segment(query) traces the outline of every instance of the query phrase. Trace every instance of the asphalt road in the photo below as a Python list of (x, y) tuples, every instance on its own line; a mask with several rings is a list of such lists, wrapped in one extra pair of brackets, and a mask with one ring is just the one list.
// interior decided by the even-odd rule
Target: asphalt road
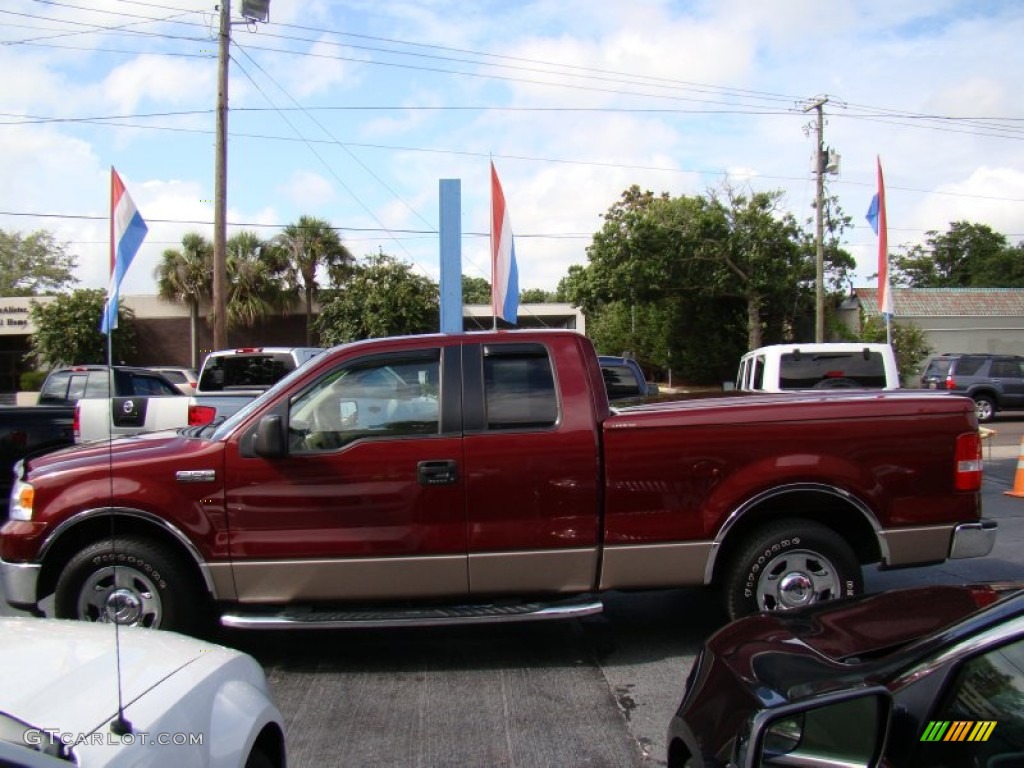
[[(712, 592), (700, 589), (608, 595), (603, 615), (577, 620), (500, 626), (315, 632), (221, 632), (219, 641), (253, 654), (264, 665), (277, 703), (287, 719), (290, 764), (302, 768), (306, 766), (513, 766), (520, 768), (559, 766), (606, 766), (646, 768), (665, 765), (665, 731), (695, 654), (705, 638), (725, 621)], [(937, 566), (885, 573), (872, 569), (865, 575), (869, 591), (923, 584), (1024, 578), (1024, 499), (1004, 495), (1013, 487), (1024, 428), (1024, 416), (997, 416), (994, 436), (986, 443), (985, 515), (999, 521), (1000, 531), (994, 552), (987, 558), (948, 562)]]

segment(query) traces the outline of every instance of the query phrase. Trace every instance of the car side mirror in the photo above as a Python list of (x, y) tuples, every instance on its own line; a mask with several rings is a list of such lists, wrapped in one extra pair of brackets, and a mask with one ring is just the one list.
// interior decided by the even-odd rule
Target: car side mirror
[(261, 417), (253, 438), (253, 451), (256, 455), (266, 458), (274, 458), (281, 457), (287, 454), (287, 448), (281, 415), (272, 414)]
[(879, 764), (887, 737), (892, 707), (891, 694), (882, 686), (869, 686), (826, 694), (795, 703), (760, 711), (752, 719), (748, 738), (739, 750), (745, 753), (737, 763), (745, 768), (773, 768), (777, 766), (836, 765), (852, 768), (870, 768)]

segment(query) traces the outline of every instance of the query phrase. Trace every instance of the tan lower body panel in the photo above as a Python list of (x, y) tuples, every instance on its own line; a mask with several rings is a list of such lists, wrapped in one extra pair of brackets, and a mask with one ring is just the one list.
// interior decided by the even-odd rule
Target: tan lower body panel
[(945, 560), (949, 555), (952, 534), (955, 526), (946, 526), (922, 527), (883, 530), (880, 534), (883, 550), (883, 559), (886, 566), (902, 566), (935, 562)]
[(699, 542), (675, 543), (632, 546), (609, 546), (605, 548), (600, 584), (601, 589), (621, 589), (703, 585), (706, 567), (714, 545), (709, 540)]
[(592, 591), (597, 567), (597, 549), (567, 549), (563, 550), (542, 550), (473, 554), (469, 558), (470, 587), (473, 594), (581, 593)]
[(465, 596), (468, 590), (466, 557), (461, 555), (414, 558), (366, 558), (342, 560), (296, 560), (237, 562), (232, 565), (238, 601), (248, 603), (282, 603), (296, 601), (332, 601), (448, 597)]

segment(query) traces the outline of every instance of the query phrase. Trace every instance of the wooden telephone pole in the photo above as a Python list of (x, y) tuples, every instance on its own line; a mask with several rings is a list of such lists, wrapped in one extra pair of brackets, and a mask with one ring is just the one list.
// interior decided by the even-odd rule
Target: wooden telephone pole
[[(212, 303), (214, 313), (213, 336), (213, 349), (218, 350), (227, 348), (226, 325), (227, 281), (226, 268), (227, 152), (228, 87), (228, 67), (230, 56), (230, 0), (221, 0), (220, 11), (218, 66), (218, 86), (216, 116), (215, 174)], [(241, 0), (240, 9), (245, 25), (269, 21), (269, 0)]]
[(819, 343), (824, 342), (824, 246), (823, 242), (824, 232), (824, 176), (827, 162), (824, 148), (823, 133), (824, 126), (823, 107), (829, 100), (827, 96), (818, 99), (803, 111), (817, 110), (816, 123), (815, 168), (816, 180), (816, 200), (815, 204), (816, 220), (816, 293), (815, 315), (816, 319), (815, 341)]

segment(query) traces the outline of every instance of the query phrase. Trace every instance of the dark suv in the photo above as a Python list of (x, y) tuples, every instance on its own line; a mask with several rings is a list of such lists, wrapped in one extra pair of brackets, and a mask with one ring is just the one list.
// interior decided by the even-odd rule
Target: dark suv
[[(79, 398), (107, 398), (111, 396), (110, 389), (111, 368), (104, 365), (79, 365), (54, 369), (44, 382), (38, 401), (39, 405), (73, 405)], [(178, 396), (182, 395), (175, 385), (159, 373), (142, 368), (114, 366), (113, 371), (115, 394), (119, 396)]]
[(942, 389), (971, 397), (975, 402), (979, 422), (990, 422), (997, 411), (1009, 409), (1024, 409), (1024, 357), (1013, 355), (975, 354), (944, 354), (930, 359), (921, 377), (921, 387), (933, 389)]

